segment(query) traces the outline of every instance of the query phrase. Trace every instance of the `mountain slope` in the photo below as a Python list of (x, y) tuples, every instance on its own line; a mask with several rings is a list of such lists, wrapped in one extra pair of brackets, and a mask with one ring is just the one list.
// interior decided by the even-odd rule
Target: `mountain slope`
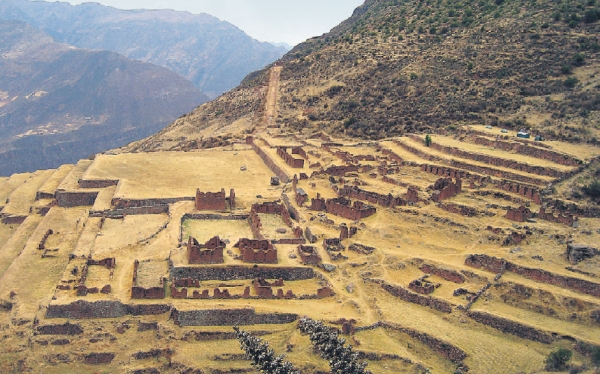
[[(325, 130), (335, 134), (374, 139), (414, 132), (427, 132), (441, 128), (453, 129), (457, 123), (482, 123), (517, 129), (527, 128), (553, 138), (575, 141), (599, 142), (600, 136), (600, 95), (597, 88), (600, 83), (599, 39), (600, 11), (595, 2), (566, 1), (559, 4), (552, 1), (522, 2), (510, 0), (472, 2), (459, 0), (434, 2), (369, 0), (347, 20), (327, 34), (307, 40), (285, 55), (279, 62), (283, 67), (279, 92), (279, 113), (278, 122), (294, 131), (310, 131)], [(238, 89), (229, 94), (228, 102), (239, 102), (226, 118), (213, 116), (225, 105), (223, 100), (206, 104), (171, 126), (169, 131), (176, 133), (185, 126), (197, 129), (217, 126), (224, 133), (230, 124), (249, 116), (256, 90), (268, 81), (269, 69), (250, 74)], [(164, 133), (139, 146), (149, 149), (161, 148), (168, 136)], [(191, 132), (187, 139), (198, 137)]]
[(25, 21), (45, 31), (58, 41), (89, 49), (111, 50), (137, 60), (151, 63), (168, 68), (184, 76), (211, 97), (215, 97), (237, 85), (248, 73), (261, 68), (280, 57), (286, 52), (285, 48), (256, 41), (234, 26), (206, 14), (194, 15), (189, 13), (166, 10), (147, 11), (143, 10), (126, 11), (91, 3), (74, 6), (64, 3), (35, 2), (24, 0), (5, 0), (0, 5), (0, 19), (16, 19)]
[(169, 70), (149, 64), (130, 60), (114, 52), (81, 50), (67, 45), (54, 42), (51, 37), (25, 23), (16, 21), (0, 22), (0, 127), (3, 135), (0, 141), (0, 175), (55, 166), (74, 161), (99, 151), (118, 146), (153, 133), (174, 119), (207, 99), (193, 84)]

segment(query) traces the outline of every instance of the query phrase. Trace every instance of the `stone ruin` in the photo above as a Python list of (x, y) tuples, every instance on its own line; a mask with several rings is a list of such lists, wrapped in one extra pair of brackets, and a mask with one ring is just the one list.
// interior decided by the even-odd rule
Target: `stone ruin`
[[(287, 148), (285, 147), (277, 147), (277, 152), (278, 156), (282, 158), (286, 163), (289, 166), (293, 168), (303, 168), (304, 166), (304, 159), (300, 158), (300, 159), (296, 158), (292, 155), (287, 152)], [(294, 148), (294, 150), (298, 151), (298, 148)], [(306, 153), (303, 154), (306, 156)]]
[(355, 235), (357, 234), (358, 228), (354, 226), (349, 227), (345, 224), (341, 224), (340, 227), (340, 240), (351, 238)]
[(329, 256), (332, 261), (346, 260), (349, 258), (341, 253), (346, 249), (339, 238), (327, 238), (323, 240), (323, 247)]
[(435, 202), (439, 202), (453, 197), (459, 194), (462, 190), (462, 181), (460, 178), (456, 178), (456, 182), (452, 182), (452, 178), (439, 178), (432, 187), (434, 191), (430, 199)]
[(505, 217), (510, 220), (518, 222), (524, 222), (528, 219), (532, 218), (533, 214), (530, 210), (530, 209), (524, 206), (520, 206), (520, 207), (516, 209), (510, 208), (507, 212)]
[(202, 192), (198, 188), (196, 192), (195, 202), (195, 206), (196, 210), (204, 210), (225, 211), (227, 208), (227, 202), (229, 202), (229, 206), (231, 210), (235, 209), (235, 190), (231, 188), (229, 198), (226, 197), (225, 189), (223, 189), (219, 192)]
[(131, 299), (164, 299), (166, 295), (166, 280), (162, 278), (159, 281), (157, 286), (148, 288), (142, 287), (138, 285), (138, 275), (139, 261), (135, 259), (134, 263), (133, 278), (131, 293)]
[(253, 263), (276, 264), (278, 263), (277, 256), (277, 249), (267, 240), (255, 240), (244, 238), (239, 240), (235, 247), (239, 248), (241, 255), (242, 262)]
[[(100, 266), (104, 267), (110, 271), (111, 278), (116, 265), (116, 258), (106, 258), (102, 260), (93, 260), (90, 254), (84, 266), (82, 267), (79, 279), (77, 280), (77, 284), (74, 288), (77, 296), (85, 296), (89, 294), (98, 294), (96, 293), (109, 294), (111, 291), (111, 286), (107, 284), (101, 289), (94, 287), (89, 288), (85, 285), (90, 265), (91, 266)], [(66, 287), (62, 285), (58, 285), (58, 289), (69, 289), (70, 287)]]
[(220, 240), (218, 236), (214, 237), (202, 245), (194, 238), (190, 236), (188, 240), (187, 248), (188, 256), (188, 264), (218, 264), (224, 262), (223, 251), (226, 246), (226, 243)]
[(428, 275), (424, 275), (418, 279), (411, 281), (408, 288), (418, 293), (427, 295), (433, 293), (435, 289), (441, 285), (435, 284), (427, 280)]
[(366, 204), (361, 201), (356, 201), (352, 204), (351, 200), (340, 197), (339, 198), (329, 199), (326, 202), (326, 211), (331, 214), (355, 221), (366, 218), (376, 213), (377, 209), (373, 206)]
[(574, 227), (576, 222), (579, 220), (575, 215), (559, 212), (558, 212), (556, 216), (551, 212), (546, 212), (546, 209), (543, 207), (541, 207), (537, 217), (543, 220), (559, 223), (566, 225), (570, 227)]
[[(263, 278), (255, 278), (252, 283), (253, 288), (256, 294), (259, 298), (263, 298), (270, 299), (274, 298), (283, 299), (291, 299), (296, 298), (292, 290), (288, 290), (284, 295), (284, 291), (282, 288), (278, 288), (276, 296), (273, 292), (274, 287), (283, 287), (284, 283), (283, 279), (279, 279), (271, 283), (267, 281)], [(251, 288), (247, 287), (244, 293), (244, 298), (250, 297), (249, 292)]]
[(317, 251), (316, 247), (312, 246), (307, 246), (299, 245), (297, 249), (299, 257), (302, 263), (306, 265), (315, 265), (320, 264), (322, 260), (320, 256)]

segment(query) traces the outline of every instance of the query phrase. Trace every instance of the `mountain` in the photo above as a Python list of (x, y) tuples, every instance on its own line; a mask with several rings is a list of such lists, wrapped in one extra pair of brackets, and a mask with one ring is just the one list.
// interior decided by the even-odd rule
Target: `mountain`
[(2, 135), (0, 142), (0, 175), (52, 167), (77, 160), (103, 150), (119, 146), (151, 134), (199, 104), (208, 100), (193, 84), (179, 75), (161, 67), (132, 60), (113, 52), (84, 50), (56, 42), (48, 35), (23, 22), (17, 21), (0, 21), (0, 127)]
[[(377, 139), (413, 132), (429, 132), (439, 129), (453, 130), (459, 124), (488, 124), (513, 129), (530, 129), (550, 138), (597, 143), (600, 138), (600, 111), (599, 9), (593, 0), (587, 2), (569, 1), (558, 3), (551, 1), (522, 2), (514, 0), (481, 1), (445, 0), (435, 3), (415, 1), (368, 0), (348, 19), (328, 33), (299, 44), (276, 64), (282, 66), (277, 122), (292, 131), (326, 131), (360, 138)], [(259, 118), (256, 102), (265, 100), (265, 91), (259, 91), (269, 79), (270, 68), (249, 75), (241, 85), (222, 99), (208, 103), (181, 119), (160, 134), (136, 145), (148, 149), (174, 146), (171, 134), (188, 133), (187, 140), (210, 136), (207, 132), (190, 134), (185, 128), (204, 129), (218, 128), (220, 133), (236, 133), (240, 119)], [(227, 115), (214, 115), (223, 109)]]
[(293, 49), (293, 46), (287, 43), (283, 42), (271, 42), (271, 44), (275, 45), (277, 47), (281, 47), (285, 48), (286, 51)]
[(168, 68), (182, 75), (192, 82), (204, 93), (213, 98), (238, 85), (245, 75), (270, 63), (283, 55), (288, 50), (255, 40), (233, 25), (206, 14), (193, 15), (189, 13), (169, 10), (120, 10), (95, 3), (85, 3), (74, 7), (68, 3), (19, 0), (3, 0), (0, 4), (0, 19), (15, 19), (27, 22), (43, 30), (60, 42), (67, 43), (82, 48), (114, 51), (134, 59)]

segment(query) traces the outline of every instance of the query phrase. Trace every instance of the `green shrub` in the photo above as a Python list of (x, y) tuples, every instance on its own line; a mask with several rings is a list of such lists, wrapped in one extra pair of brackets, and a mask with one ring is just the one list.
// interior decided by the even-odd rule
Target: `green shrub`
[(573, 77), (568, 77), (563, 83), (566, 87), (571, 88), (573, 88), (579, 81), (577, 78)]
[(559, 348), (558, 350), (551, 352), (545, 360), (546, 368), (549, 371), (561, 371), (566, 369), (568, 364), (572, 357), (572, 351), (564, 348)]
[[(593, 180), (591, 183), (583, 188), (583, 192), (587, 195), (593, 198), (600, 198), (600, 180)], [(600, 358), (600, 354), (599, 352), (599, 356)]]
[(572, 73), (573, 67), (571, 65), (567, 64), (563, 64), (561, 67), (561, 72), (566, 75), (567, 75)]
[(426, 147), (429, 147), (431, 145), (432, 139), (430, 135), (429, 134), (425, 136), (424, 142)]
[(576, 66), (580, 66), (584, 65), (585, 61), (585, 58), (583, 54), (579, 53), (578, 53), (574, 55), (573, 60), (573, 64)]

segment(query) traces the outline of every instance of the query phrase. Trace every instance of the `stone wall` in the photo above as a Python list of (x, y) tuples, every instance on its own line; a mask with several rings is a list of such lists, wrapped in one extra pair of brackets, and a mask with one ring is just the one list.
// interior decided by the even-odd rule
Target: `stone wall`
[(119, 180), (79, 180), (78, 183), (79, 184), (79, 188), (87, 189), (96, 188), (98, 189), (105, 188), (113, 186), (117, 186), (119, 182)]
[[(276, 164), (265, 151), (260, 148), (253, 140), (250, 140), (250, 143), (253, 149), (259, 156), (267, 166), (282, 182), (287, 183), (290, 181), (289, 176), (278, 166)], [(248, 137), (247, 140), (248, 142)]]
[(245, 309), (218, 309), (196, 310), (183, 310), (173, 309), (171, 316), (176, 325), (183, 327), (188, 326), (242, 326), (260, 324), (286, 324), (294, 322), (298, 319), (298, 315), (294, 314), (280, 314), (276, 313), (268, 314), (257, 314), (254, 309), (249, 308)]
[(300, 259), (303, 264), (308, 265), (315, 265), (321, 263), (322, 260), (315, 246), (307, 246), (299, 245), (297, 249), (298, 254)]
[(135, 207), (120, 209), (109, 210), (99, 211), (90, 211), (88, 216), (93, 217), (118, 218), (123, 217), (127, 215), (139, 215), (162, 214), (169, 214), (169, 205), (154, 205), (156, 206)]
[(282, 219), (288, 227), (292, 227), (293, 223), (291, 219), (290, 214), (288, 210), (284, 205), (272, 202), (266, 202), (261, 204), (253, 204), (251, 210), (252, 211), (257, 213), (266, 214), (273, 214), (280, 215)]
[(428, 296), (423, 296), (412, 292), (399, 285), (393, 285), (381, 280), (375, 279), (370, 281), (378, 284), (385, 290), (392, 295), (397, 297), (405, 301), (409, 302), (434, 309), (444, 313), (451, 313), (452, 311), (453, 304), (446, 301)]
[(474, 217), (479, 215), (481, 213), (475, 208), (466, 206), (452, 203), (438, 203), (437, 206), (441, 209), (451, 213), (458, 214), (468, 217)]
[(380, 321), (373, 325), (362, 327), (357, 327), (356, 331), (372, 330), (380, 327), (404, 333), (421, 342), (444, 357), (454, 362), (460, 362), (469, 356), (459, 348), (428, 334), (415, 330), (394, 324)]
[(436, 266), (431, 264), (424, 264), (420, 266), (420, 270), (427, 274), (432, 274), (438, 276), (443, 279), (452, 282), (456, 283), (461, 284), (465, 282), (464, 276), (460, 273), (456, 271), (442, 268)]
[(472, 254), (465, 260), (465, 265), (484, 269), (496, 273), (502, 273), (506, 270), (533, 280), (539, 282), (557, 286), (597, 297), (600, 297), (600, 284), (577, 278), (569, 277), (557, 274), (551, 273), (545, 270), (528, 268), (500, 259), (483, 254)]
[(532, 218), (533, 216), (532, 212), (527, 208), (525, 206), (521, 206), (518, 208), (509, 208), (505, 216), (508, 220), (519, 222), (524, 222), (528, 219)]
[(578, 221), (577, 217), (571, 214), (566, 213), (558, 212), (556, 216), (551, 212), (546, 212), (546, 209), (542, 206), (537, 216), (540, 219), (544, 220), (563, 224), (573, 228), (574, 223)]
[(350, 205), (351, 201), (342, 197), (339, 198), (329, 199), (325, 202), (326, 207), (326, 211), (331, 214), (355, 221), (366, 218), (376, 213), (376, 208), (372, 206), (365, 204), (360, 201), (354, 201), (353, 205)]
[(188, 239), (187, 250), (189, 264), (216, 264), (224, 262), (223, 251), (226, 245), (218, 236), (211, 239), (204, 244), (200, 244), (196, 239), (190, 236)]
[(293, 147), (292, 150), (292, 154), (297, 154), (304, 158), (304, 159), (308, 160), (308, 156), (306, 152), (305, 152), (303, 148), (299, 147)]
[(172, 280), (187, 278), (200, 281), (217, 280), (223, 281), (236, 280), (245, 280), (258, 278), (273, 279), (282, 279), (286, 281), (303, 280), (315, 278), (315, 273), (312, 267), (271, 267), (257, 266), (253, 267), (237, 266), (217, 267), (172, 267), (170, 273)]
[(483, 154), (475, 153), (454, 147), (446, 146), (432, 142), (430, 147), (446, 154), (483, 163), (494, 166), (501, 167), (533, 174), (560, 179), (564, 178), (567, 174), (559, 170), (547, 167), (531, 165), (508, 159)]
[(439, 202), (457, 196), (462, 190), (462, 180), (456, 177), (456, 182), (453, 182), (451, 178), (440, 178), (434, 183), (433, 188), (434, 191), (430, 199), (435, 202)]
[(346, 198), (351, 198), (366, 201), (373, 204), (377, 204), (386, 207), (393, 207), (402, 205), (406, 205), (406, 201), (399, 197), (395, 197), (391, 194), (385, 195), (374, 192), (363, 190), (355, 186), (346, 185), (338, 191), (338, 196)]
[(478, 322), (508, 334), (514, 335), (524, 339), (540, 342), (546, 344), (551, 344), (555, 339), (552, 334), (537, 329), (533, 327), (483, 312), (475, 311), (470, 311), (466, 314), (474, 320)]
[(116, 209), (148, 207), (158, 206), (162, 206), (172, 204), (183, 201), (193, 201), (196, 199), (193, 197), (179, 197), (177, 198), (165, 198), (143, 199), (133, 199), (113, 198), (111, 203)]
[(348, 173), (356, 173), (359, 171), (359, 167), (356, 165), (352, 165), (348, 166), (332, 166), (324, 170), (312, 173), (312, 177), (313, 177), (317, 175), (325, 174), (333, 176), (338, 176), (342, 177), (346, 175)]
[(227, 209), (226, 200), (226, 196), (224, 188), (219, 192), (201, 192), (200, 189), (197, 189), (195, 199), (195, 210), (208, 210), (223, 211)]
[(147, 288), (141, 287), (137, 285), (139, 261), (135, 260), (134, 264), (133, 275), (133, 279), (131, 293), (131, 299), (164, 299), (166, 295), (166, 283), (163, 278), (160, 280), (161, 286)]
[(92, 192), (70, 192), (58, 190), (55, 195), (56, 195), (56, 199), (59, 206), (68, 208), (72, 207), (83, 206), (93, 206), (99, 192), (96, 191)]
[(241, 255), (243, 261), (248, 263), (277, 264), (277, 249), (267, 240), (255, 240), (243, 238), (234, 246), (239, 248)]
[(582, 163), (580, 160), (568, 155), (556, 152), (551, 150), (534, 147), (526, 144), (503, 141), (497, 139), (493, 140), (483, 137), (475, 136), (472, 141), (476, 144), (501, 149), (505, 151), (534, 157), (547, 160), (561, 165), (570, 166), (577, 166)]
[(459, 161), (455, 160), (450, 160), (450, 165), (453, 167), (466, 170), (477, 173), (487, 175), (493, 176), (498, 178), (507, 179), (513, 180), (519, 182), (542, 186), (546, 185), (548, 182), (545, 180), (520, 174), (500, 170), (487, 167), (474, 165)]
[(166, 313), (170, 310), (170, 306), (165, 304), (143, 305), (127, 305), (123, 304), (119, 301), (111, 300), (107, 300), (90, 302), (82, 300), (78, 300), (70, 304), (52, 304), (48, 306), (46, 313), (46, 318), (88, 319), (105, 318), (118, 318), (127, 315), (157, 315)]
[(304, 159), (299, 159), (288, 153), (287, 152), (287, 148), (283, 147), (277, 147), (277, 152), (278, 156), (282, 158), (287, 165), (293, 168), (303, 168), (304, 166)]
[(104, 365), (110, 363), (114, 359), (115, 355), (115, 353), (88, 353), (84, 358), (84, 362), (85, 364), (98, 365)]
[(36, 333), (43, 335), (78, 335), (83, 334), (84, 330), (80, 325), (75, 324), (67, 323), (59, 325), (44, 325), (36, 327)]

